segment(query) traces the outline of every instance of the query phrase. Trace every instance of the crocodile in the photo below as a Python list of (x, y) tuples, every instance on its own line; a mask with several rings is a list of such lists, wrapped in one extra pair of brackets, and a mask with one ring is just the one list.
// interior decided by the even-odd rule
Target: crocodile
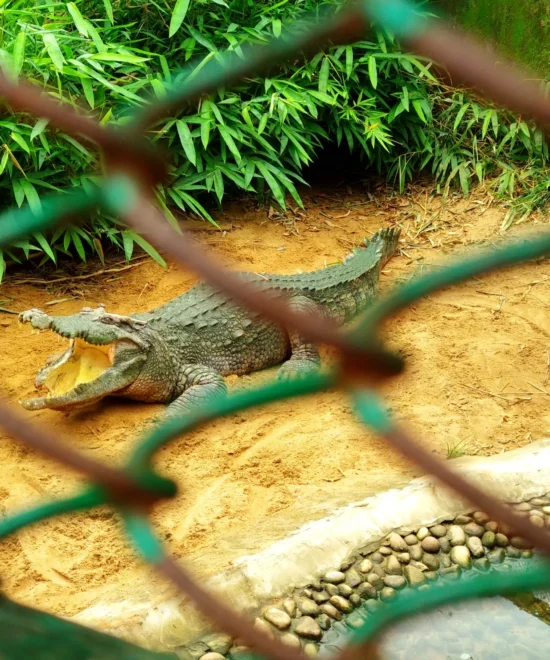
[[(103, 304), (94, 309), (85, 306), (79, 313), (53, 317), (36, 308), (20, 313), (20, 321), (39, 329), (48, 329), (69, 340), (69, 346), (63, 353), (51, 357), (37, 375), (34, 386), (44, 395), (20, 402), (26, 410), (52, 409), (69, 412), (88, 407), (109, 396), (123, 397), (144, 402), (169, 404), (164, 413), (168, 417), (187, 413), (206, 400), (227, 395), (225, 376), (247, 374), (283, 363), (277, 374), (278, 379), (297, 378), (320, 368), (319, 348), (296, 333), (283, 329), (251, 310), (245, 309), (204, 282), (200, 282), (188, 291), (152, 311), (127, 316), (107, 312)], [(254, 284), (265, 293), (282, 298), (294, 309), (305, 312), (319, 311), (343, 326), (369, 305), (377, 293), (381, 268), (395, 252), (400, 235), (398, 228), (384, 228), (362, 243), (338, 264), (308, 273), (288, 275), (239, 273), (239, 277)]]

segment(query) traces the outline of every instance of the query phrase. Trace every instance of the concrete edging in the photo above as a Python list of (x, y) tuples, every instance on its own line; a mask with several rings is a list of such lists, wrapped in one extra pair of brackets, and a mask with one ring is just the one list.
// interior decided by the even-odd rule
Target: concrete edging
[[(287, 537), (273, 544), (261, 552), (240, 558), (231, 569), (212, 576), (204, 584), (231, 606), (248, 615), (256, 614), (266, 603), (282, 596), (292, 588), (304, 586), (325, 572), (338, 566), (357, 549), (372, 544), (373, 548), (391, 532), (449, 521), (469, 507), (468, 503), (430, 477), (413, 479), (405, 488), (389, 490), (339, 509), (328, 517), (306, 524)], [(158, 603), (124, 601), (110, 606), (101, 605), (90, 608), (73, 617), (74, 621), (124, 638), (151, 649), (162, 651), (173, 650), (211, 631), (210, 623), (198, 615), (194, 607), (187, 599), (178, 596)], [(495, 496), (509, 503), (516, 503), (540, 496), (550, 489), (550, 438), (492, 457), (468, 457), (451, 461), (453, 469)]]

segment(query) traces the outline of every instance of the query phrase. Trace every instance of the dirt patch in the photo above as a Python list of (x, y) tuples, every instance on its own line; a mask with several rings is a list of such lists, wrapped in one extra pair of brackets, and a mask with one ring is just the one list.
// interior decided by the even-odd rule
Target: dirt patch
[[(402, 484), (421, 473), (357, 423), (346, 397), (336, 391), (254, 410), (216, 422), (177, 441), (158, 455), (158, 469), (181, 484), (180, 496), (156, 509), (154, 524), (175, 555), (202, 576), (219, 571), (241, 555), (257, 551), (309, 520), (324, 516), (335, 507)], [(549, 343), (550, 262), (544, 261), (474, 280), (421, 301), (386, 325), (387, 339), (407, 357), (407, 373), (384, 388), (395, 414), (408, 420), (430, 450), (444, 458), (450, 450), (488, 456), (548, 435), (550, 424)], [(317, 269), (341, 258), (366, 235), (396, 222), (404, 226), (402, 253), (391, 261), (381, 277), (383, 290), (429, 265), (436, 267), (465, 245), (496, 238), (505, 211), (486, 199), (441, 201), (420, 190), (404, 198), (380, 194), (369, 201), (363, 193), (339, 191), (329, 194), (318, 192), (306, 196), (306, 210), (282, 216), (238, 204), (228, 207), (222, 219), (227, 233), (204, 231), (198, 236), (227, 264), (245, 270), (288, 273)], [(67, 616), (97, 603), (158, 598), (169, 588), (127, 548), (117, 517), (103, 510), (69, 516), (25, 530), (3, 544), (0, 571), (6, 593), (25, 603)], [(2, 287), (2, 299), (14, 298), (7, 306), (22, 310), (69, 298), (46, 308), (50, 313), (65, 314), (102, 303), (117, 313), (149, 310), (181, 293), (195, 282), (195, 278), (172, 265), (166, 270), (149, 261), (132, 269), (95, 278), (57, 282), (46, 287), (7, 281)], [(112, 400), (93, 411), (71, 416), (49, 411), (23, 414), (48, 428), (75, 448), (112, 465), (121, 464), (134, 445), (140, 428), (159, 408), (155, 406)], [(14, 512), (44, 499), (72, 494), (80, 479), (9, 438), (1, 436), (0, 455), (3, 472), (0, 499), (3, 512)], [(14, 403), (33, 394), (33, 376), (48, 356), (64, 347), (60, 339), (48, 333), (32, 334), (27, 326), (18, 327), (17, 318), (1, 314), (2, 393)], [(232, 388), (272, 377), (273, 371), (229, 381)]]

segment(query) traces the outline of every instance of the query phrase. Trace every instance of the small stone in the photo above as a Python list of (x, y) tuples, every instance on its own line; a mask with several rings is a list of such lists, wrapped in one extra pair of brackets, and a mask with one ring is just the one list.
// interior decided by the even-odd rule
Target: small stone
[(371, 584), (367, 582), (363, 582), (357, 589), (357, 594), (360, 598), (365, 599), (372, 598), (376, 598), (377, 592), (375, 587)]
[(381, 600), (386, 601), (394, 599), (396, 597), (397, 593), (394, 588), (388, 587), (384, 587), (380, 593), (380, 596)]
[(195, 658), (188, 652), (184, 646), (181, 646), (175, 649), (175, 657), (179, 660), (195, 660)]
[(421, 570), (410, 565), (404, 568), (404, 573), (405, 577), (411, 586), (412, 587), (419, 585), (424, 583), (426, 579), (424, 575)]
[(470, 537), (467, 542), (467, 546), (473, 558), (479, 558), (484, 556), (485, 552), (482, 542), (478, 537)]
[(533, 555), (533, 550), (529, 549), (528, 550), (524, 550), (521, 552), (521, 556), (524, 558), (531, 558)]
[(235, 646), (230, 649), (229, 654), (229, 658), (232, 660), (243, 660), (249, 657), (250, 651), (248, 647), (241, 645)]
[(447, 568), (440, 569), (440, 573), (444, 578), (453, 579), (458, 579), (461, 573), (461, 569), (459, 565), (455, 564)]
[(486, 513), (481, 511), (477, 511), (472, 514), (473, 519), (476, 523), (480, 525), (484, 525), (488, 522), (490, 521), (490, 516)]
[(383, 562), (384, 558), (381, 553), (377, 552), (370, 554), (369, 559), (373, 562), (379, 564)]
[(384, 583), (386, 587), (390, 587), (397, 590), (404, 588), (407, 584), (407, 580), (401, 575), (389, 575), (384, 578)]
[(424, 573), (425, 578), (429, 581), (433, 581), (437, 580), (439, 576), (437, 572), (433, 571), (429, 571)]
[(419, 561), (422, 559), (423, 551), (420, 544), (418, 543), (414, 545), (409, 547), (409, 553), (412, 560)]
[(384, 556), (388, 556), (392, 554), (392, 550), (388, 547), (381, 546), (379, 550), (379, 553)]
[(469, 536), (481, 537), (485, 531), (484, 527), (474, 522), (464, 525), (464, 532)]
[(439, 552), (440, 548), (440, 543), (435, 537), (431, 536), (427, 536), (422, 540), (421, 545), (424, 551), (431, 553), (435, 553)]
[(388, 559), (387, 563), (385, 567), (386, 572), (390, 575), (402, 575), (402, 569), (401, 565), (396, 557), (392, 555)]
[(353, 593), (349, 596), (349, 600), (354, 607), (356, 607), (361, 604), (361, 600), (360, 596), (356, 593)]
[(202, 640), (207, 646), (210, 651), (218, 653), (225, 656), (231, 647), (233, 642), (232, 637), (224, 633), (213, 633), (206, 636)]
[(518, 549), (512, 546), (508, 546), (505, 550), (507, 557), (516, 559), (521, 557), (521, 551)]
[(331, 620), (330, 618), (327, 614), (323, 613), (317, 618), (317, 621), (322, 629), (324, 630), (328, 630), (329, 629), (331, 625)]
[(338, 586), (338, 592), (340, 593), (335, 595), (340, 595), (346, 598), (347, 598), (353, 593), (354, 593), (352, 588), (345, 584), (342, 584)]
[(473, 520), (471, 516), (465, 515), (459, 515), (455, 518), (454, 523), (457, 525), (464, 525), (469, 523)]
[(526, 502), (522, 502), (515, 505), (514, 506), (515, 511), (521, 512), (525, 512), (529, 511), (533, 508), (532, 507), (529, 503)]
[(511, 545), (518, 549), (523, 550), (531, 549), (534, 547), (531, 542), (518, 536), (513, 536), (510, 540)]
[(221, 654), (216, 652), (208, 652), (200, 658), (202, 659), (200, 660), (225, 660), (225, 656)]
[(379, 610), (381, 605), (379, 601), (372, 599), (365, 601), (365, 608), (366, 608), (368, 612), (373, 613)]
[(439, 524), (432, 527), (429, 529), (431, 535), (436, 538), (440, 538), (444, 537), (447, 533), (447, 528), (443, 525)]
[(505, 553), (504, 549), (499, 547), (492, 550), (487, 554), (487, 558), (491, 564), (499, 563), (503, 563), (505, 557)]
[(317, 604), (321, 604), (329, 600), (330, 596), (327, 591), (323, 590), (323, 591), (313, 593), (313, 599)]
[(428, 584), (424, 584), (417, 587), (418, 591), (428, 591), (430, 590), (430, 586)]
[(322, 591), (323, 589), (323, 588), (319, 580), (316, 580), (312, 582), (311, 586), (314, 591)]
[(547, 514), (545, 515), (550, 515), (550, 506), (544, 506), (542, 509), (543, 513)]
[(284, 600), (283, 605), (284, 608), (291, 618), (292, 617), (293, 617), (296, 611), (296, 604), (294, 600), (289, 598)]
[[(185, 649), (190, 656), (195, 660), (199, 660), (203, 655), (209, 651), (209, 650), (205, 643), (201, 641), (188, 645)], [(269, 624), (263, 622), (266, 626)]]
[(341, 596), (332, 596), (329, 602), (341, 612), (346, 613), (352, 610), (352, 606), (349, 601), (345, 598)]
[(312, 618), (308, 616), (305, 616), (300, 618), (297, 622), (295, 629), (295, 633), (299, 636), (306, 639), (317, 640), (321, 639), (322, 635), (321, 629), (318, 623)]
[(425, 564), (421, 563), (423, 562), (411, 561), (410, 566), (411, 566), (423, 572), (428, 570), (428, 568)]
[(352, 568), (346, 574), (346, 578), (344, 582), (352, 588), (358, 586), (362, 582), (362, 578), (356, 570)]
[(440, 562), (442, 568), (446, 568), (450, 567), (452, 563), (450, 558), (447, 554), (443, 554), (439, 556)]
[(495, 547), (496, 543), (495, 533), (491, 531), (486, 531), (483, 535), (481, 539), (482, 544), (486, 547), (486, 548), (491, 549)]
[(396, 552), (405, 552), (408, 546), (403, 538), (397, 533), (393, 532), (389, 537), (390, 547)]
[(412, 534), (408, 534), (404, 539), (407, 545), (410, 546), (416, 545), (418, 543), (418, 539), (416, 535)]
[(277, 628), (279, 630), (286, 630), (290, 626), (291, 622), (291, 618), (288, 613), (280, 609), (273, 607), (269, 607), (264, 613), (264, 618)]
[(312, 590), (307, 588), (302, 591), (302, 595), (308, 598), (311, 598), (312, 596)]
[(309, 598), (305, 598), (296, 598), (296, 604), (298, 608), (299, 608), (303, 615), (310, 616), (316, 616), (319, 612), (319, 607), (314, 601)]
[(267, 621), (259, 617), (254, 620), (254, 628), (255, 628), (270, 638), (273, 638), (274, 635), (271, 627)]
[(347, 571), (357, 560), (357, 556), (353, 555), (343, 562), (342, 563), (339, 570), (343, 572)]
[(463, 568), (467, 569), (471, 567), (471, 556), (469, 548), (464, 545), (453, 547), (451, 551), (451, 560), (456, 564)]
[(346, 624), (356, 629), (361, 627), (365, 623), (365, 619), (355, 612), (348, 616), (346, 620)]
[(337, 620), (337, 621), (341, 620), (342, 616), (341, 612), (338, 611), (334, 606), (329, 603), (326, 603), (321, 606), (321, 610), (327, 615), (331, 618)]
[(301, 648), (301, 643), (299, 638), (295, 635), (291, 633), (285, 633), (281, 638), (281, 642), (288, 646), (292, 648), (299, 649)]
[(530, 513), (529, 515), (532, 517), (539, 517), (544, 518), (544, 514), (541, 510), (537, 509), (533, 509)]
[(429, 570), (433, 571), (437, 571), (440, 567), (440, 563), (439, 558), (431, 554), (425, 553), (423, 556), (422, 562), (427, 566)]
[(451, 546), (455, 546), (464, 545), (466, 542), (466, 535), (462, 527), (458, 525), (452, 525), (449, 529), (450, 540)]
[(530, 522), (535, 526), (541, 528), (545, 526), (545, 522), (544, 518), (537, 516), (533, 516), (533, 514), (530, 518)]
[(509, 543), (509, 539), (508, 538), (505, 534), (501, 533), (497, 533), (495, 536), (495, 545), (502, 548), (506, 547)]
[(421, 527), (416, 534), (417, 537), (419, 541), (423, 541), (423, 540), (430, 535), (429, 530), (425, 527)]
[(473, 563), (476, 568), (483, 571), (488, 571), (490, 568), (490, 563), (489, 559), (486, 558), (488, 557), (482, 557), (484, 558), (475, 559)]
[(440, 550), (445, 553), (446, 553), (450, 552), (451, 548), (451, 546), (450, 542), (448, 538), (440, 538), (439, 540), (440, 546)]
[(328, 583), (337, 585), (345, 581), (345, 577), (346, 577), (344, 573), (340, 571), (333, 570), (326, 573), (324, 577), (324, 581)]
[(337, 595), (340, 593), (338, 587), (335, 585), (331, 584), (327, 584), (325, 588), (330, 597), (331, 596)]
[(378, 590), (382, 589), (383, 585), (383, 579), (379, 575), (375, 573), (372, 573), (367, 576), (367, 581)]
[(373, 568), (373, 563), (369, 559), (365, 559), (360, 563), (359, 567), (359, 571), (362, 573), (367, 574), (371, 572)]
[(531, 505), (535, 507), (543, 507), (547, 505), (548, 505), (548, 500), (545, 498), (533, 498), (530, 502)]
[[(373, 569), (373, 573), (375, 573), (381, 577), (382, 579), (385, 577), (386, 573), (383, 565), (379, 564), (374, 564)], [(385, 560), (384, 565), (388, 562)]]
[(407, 564), (410, 562), (411, 558), (409, 553), (407, 552), (401, 552), (403, 553), (398, 553), (395, 555), (398, 560), (401, 564)]
[(488, 531), (492, 532), (496, 534), (499, 530), (499, 524), (495, 521), (490, 521), (486, 523), (484, 527), (486, 531)]
[(303, 650), (305, 655), (309, 657), (313, 657), (317, 656), (318, 652), (318, 649), (316, 645), (312, 643), (309, 643), (305, 645)]

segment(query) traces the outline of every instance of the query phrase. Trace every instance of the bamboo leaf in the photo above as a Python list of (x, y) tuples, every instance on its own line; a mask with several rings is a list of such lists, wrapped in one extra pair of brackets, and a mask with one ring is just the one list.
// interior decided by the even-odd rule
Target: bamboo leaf
[(177, 0), (173, 10), (169, 28), (169, 36), (170, 38), (178, 31), (182, 24), (189, 8), (190, 0)]
[(56, 37), (51, 33), (43, 33), (42, 38), (47, 52), (50, 58), (56, 69), (62, 73), (63, 71), (64, 59)]
[(177, 129), (181, 144), (187, 157), (192, 164), (196, 166), (196, 153), (192, 136), (188, 126), (186, 122), (182, 121), (177, 121)]

